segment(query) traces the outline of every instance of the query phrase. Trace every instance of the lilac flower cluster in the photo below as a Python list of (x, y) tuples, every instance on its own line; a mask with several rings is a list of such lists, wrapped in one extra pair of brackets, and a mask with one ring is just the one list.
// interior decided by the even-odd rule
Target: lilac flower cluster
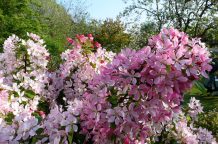
[(29, 40), (25, 41), (26, 40), (21, 39), (14, 35), (8, 38), (4, 43), (3, 52), (0, 56), (0, 74), (1, 72), (0, 80), (1, 78), (0, 85), (0, 102), (0, 125), (1, 129), (0, 136), (0, 143), (12, 143), (16, 144), (25, 141), (29, 141), (33, 137), (37, 135), (37, 130), (40, 129), (39, 120), (33, 115), (40, 111), (38, 111), (38, 105), (41, 98), (46, 97), (43, 94), (45, 86), (47, 82), (47, 75), (46, 77), (48, 59), (49, 55), (43, 44), (43, 40), (42, 40), (36, 35), (32, 33), (28, 34)]
[(207, 78), (206, 71), (211, 70), (209, 53), (199, 39), (189, 39), (186, 34), (172, 28), (170, 29), (163, 29), (161, 33), (151, 38), (148, 45), (140, 50), (137, 51), (129, 49), (125, 49), (114, 58), (112, 62), (102, 69), (101, 73), (92, 80), (89, 85), (89, 90), (84, 94), (83, 105), (80, 118), (84, 133), (91, 136), (95, 143), (110, 143), (114, 141), (116, 143), (123, 142), (126, 136), (128, 136), (131, 143), (144, 143), (148, 141), (148, 139), (158, 134), (161, 128), (155, 129), (153, 127), (160, 127), (161, 124), (170, 121), (174, 113), (177, 113), (180, 109), (180, 105), (183, 98), (182, 94), (189, 88), (191, 87), (193, 80), (198, 79), (201, 75)]
[(77, 35), (76, 39), (74, 40), (68, 37), (68, 41), (73, 49), (69, 49), (62, 53), (61, 56), (63, 62), (60, 66), (60, 67), (55, 73), (51, 73), (50, 76), (52, 83), (49, 87), (50, 91), (50, 96), (51, 100), (52, 100), (56, 99), (59, 95), (61, 91), (64, 93), (64, 97), (69, 101), (76, 99), (81, 99), (82, 96), (87, 89), (88, 83), (89, 81), (93, 79), (94, 75), (100, 73), (100, 68), (106, 66), (106, 64), (112, 60), (115, 54), (112, 52), (107, 52), (105, 49), (101, 48), (100, 44), (94, 41), (94, 39), (90, 33), (87, 37), (83, 35)]

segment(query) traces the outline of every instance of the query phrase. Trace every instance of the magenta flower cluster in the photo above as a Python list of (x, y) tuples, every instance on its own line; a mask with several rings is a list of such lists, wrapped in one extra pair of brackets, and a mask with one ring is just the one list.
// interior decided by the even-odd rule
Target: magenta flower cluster
[[(192, 98), (190, 102), (188, 111), (184, 114), (181, 104), (184, 92), (192, 87), (193, 82), (202, 76), (207, 78), (207, 72), (211, 70), (210, 61), (211, 63), (210, 54), (204, 44), (197, 38), (192, 39), (186, 34), (175, 29), (172, 28), (168, 29), (164, 29), (157, 35), (150, 38), (148, 45), (139, 50), (135, 50), (127, 48), (117, 54), (103, 49), (99, 43), (95, 41), (91, 34), (86, 35), (77, 35), (75, 39), (67, 38), (70, 48), (61, 54), (62, 62), (57, 70), (52, 72), (48, 70), (47, 66), (50, 58), (43, 41), (40, 37), (32, 33), (28, 34), (29, 39), (25, 40), (21, 39), (14, 35), (8, 38), (4, 44), (4, 51), (0, 56), (0, 143), (35, 143), (39, 144), (44, 143), (59, 144), (86, 143), (107, 144), (112, 143), (137, 144), (161, 142), (161, 140), (168, 141), (175, 140), (179, 143), (217, 143), (210, 132), (203, 128), (194, 128), (193, 122), (197, 120), (198, 114), (203, 112), (203, 108), (197, 99)], [(189, 115), (191, 121), (187, 120), (185, 115)]]

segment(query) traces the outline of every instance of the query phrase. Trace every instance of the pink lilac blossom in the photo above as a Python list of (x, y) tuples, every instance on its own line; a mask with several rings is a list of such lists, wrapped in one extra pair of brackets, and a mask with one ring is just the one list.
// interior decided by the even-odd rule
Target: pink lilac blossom
[[(159, 131), (151, 128), (171, 120), (173, 114), (178, 112), (180, 108), (180, 103), (183, 99), (182, 95), (187, 89), (191, 87), (193, 80), (197, 80), (202, 75), (206, 77), (206, 71), (211, 71), (209, 53), (199, 39), (191, 39), (184, 33), (172, 28), (170, 29), (163, 29), (161, 33), (151, 38), (147, 47), (137, 51), (136, 50), (126, 49), (117, 55), (115, 57), (112, 62), (102, 69), (99, 75), (95, 76), (93, 80), (89, 84), (89, 89), (83, 96), (83, 106), (80, 118), (84, 134), (91, 135), (94, 143), (108, 143), (108, 141), (114, 141), (114, 137), (117, 142), (123, 142), (127, 135), (129, 137), (131, 142), (134, 143), (139, 142), (143, 143), (147, 142), (149, 138), (159, 133)], [(190, 136), (189, 141), (194, 141), (195, 137)]]

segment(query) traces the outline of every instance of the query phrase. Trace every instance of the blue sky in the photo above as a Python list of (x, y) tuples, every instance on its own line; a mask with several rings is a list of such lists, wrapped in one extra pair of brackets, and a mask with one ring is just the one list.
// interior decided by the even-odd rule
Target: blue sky
[[(124, 0), (69, 0), (55, 0), (59, 3), (66, 4), (70, 3), (69, 2), (77, 2), (81, 3), (78, 5), (81, 6), (88, 12), (91, 19), (93, 18), (96, 19), (100, 20), (104, 20), (107, 18), (111, 18), (115, 19), (120, 13), (121, 12), (129, 5), (131, 1), (128, 3), (126, 4), (122, 1)], [(135, 16), (131, 14), (130, 16), (126, 17), (122, 17), (121, 19), (124, 23), (132, 21), (136, 24), (136, 23), (139, 24), (144, 21), (145, 21), (145, 17), (142, 16), (141, 18), (136, 21), (134, 21)], [(64, 5), (67, 7), (68, 7), (68, 5)], [(84, 1), (84, 5), (83, 7), (83, 3)], [(68, 2), (68, 3), (64, 3), (67, 2)]]
[(116, 18), (116, 17), (119, 13), (123, 11), (126, 5), (125, 4), (122, 0), (87, 0), (88, 4), (88, 9), (87, 9), (90, 14), (91, 18), (101, 19), (112, 18)]

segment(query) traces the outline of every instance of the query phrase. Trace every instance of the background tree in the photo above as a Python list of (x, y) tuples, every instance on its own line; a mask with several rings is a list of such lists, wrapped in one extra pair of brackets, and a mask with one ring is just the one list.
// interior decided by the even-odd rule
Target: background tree
[(71, 37), (75, 37), (78, 34), (93, 34), (93, 35), (97, 34), (100, 30), (100, 26), (102, 22), (100, 20), (92, 19), (83, 18), (83, 19), (78, 22), (74, 23), (73, 27), (72, 25), (72, 30)]
[(89, 34), (89, 33), (93, 34), (94, 37), (96, 41), (98, 41), (102, 46), (103, 47), (114, 52), (118, 52), (123, 48), (128, 46), (131, 40), (132, 39), (130, 34), (126, 32), (126, 28), (124, 24), (118, 19), (115, 20), (111, 19), (107, 19), (103, 21), (92, 19), (91, 20), (83, 19), (83, 20), (79, 22), (74, 24), (72, 29), (73, 29), (71, 38), (76, 36), (76, 34)]
[(104, 21), (102, 22), (104, 23), (100, 24), (99, 30), (95, 35), (97, 41), (102, 44), (102, 46), (108, 50), (115, 51), (113, 52), (118, 52), (123, 48), (128, 46), (130, 42), (131, 38), (130, 34), (127, 33), (125, 27), (125, 25), (118, 19), (114, 20), (112, 19), (108, 19)]
[(146, 22), (148, 23), (143, 23), (139, 26), (135, 25), (130, 29), (129, 28), (129, 33), (130, 33), (132, 38), (129, 46), (132, 48), (137, 49), (139, 49), (146, 45), (147, 45), (148, 41), (149, 38), (157, 33), (158, 33), (157, 25), (153, 22)]
[[(160, 0), (136, 0), (138, 1), (130, 0), (125, 0), (125, 2), (129, 2), (132, 1), (132, 3), (128, 6), (126, 8), (123, 13), (124, 16), (129, 16), (133, 13), (140, 15), (145, 14), (149, 21), (151, 21), (157, 24), (157, 27), (160, 32), (161, 27), (166, 27), (173, 26), (180, 30), (185, 32), (194, 37), (201, 37), (203, 41), (207, 42), (210, 45), (213, 40), (213, 44), (215, 40), (216, 39), (208, 41), (207, 40), (207, 36), (209, 33), (209, 31), (212, 31), (216, 29), (218, 22), (217, 24), (218, 18), (217, 20), (218, 12), (218, 1), (216, 0)], [(211, 38), (216, 38), (212, 36)]]
[(79, 22), (83, 20), (88, 18), (89, 17), (89, 13), (87, 11), (88, 6), (87, 5), (87, 1), (83, 0), (56, 0), (58, 4), (59, 4), (65, 7), (66, 12), (70, 14), (74, 22)]
[(64, 7), (61, 5), (57, 4), (55, 0), (45, 0), (47, 1), (41, 0), (37, 0), (40, 6), (38, 9), (34, 10), (40, 14), (40, 21), (43, 26), (43, 30), (44, 30), (43, 36), (46, 41), (49, 48), (49, 51), (54, 55), (58, 54), (62, 51), (64, 50), (64, 45), (66, 42), (66, 37), (69, 36), (72, 30), (73, 21), (70, 14), (68, 14)]
[(29, 0), (1, 0), (0, 5), (0, 43), (2, 46), (3, 41), (10, 35), (13, 33), (19, 36), (23, 36), (26, 35), (26, 32), (32, 32), (41, 34), (42, 30), (39, 19), (38, 20), (39, 15), (33, 10), (31, 9)]

